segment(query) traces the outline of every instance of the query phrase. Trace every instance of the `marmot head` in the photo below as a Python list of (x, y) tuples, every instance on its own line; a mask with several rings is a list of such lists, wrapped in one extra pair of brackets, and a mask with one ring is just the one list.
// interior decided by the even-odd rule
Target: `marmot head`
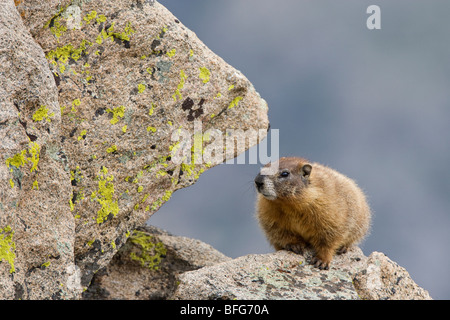
[(255, 186), (258, 192), (268, 200), (284, 199), (297, 196), (301, 193), (303, 188), (307, 187), (309, 183), (309, 178), (311, 173), (312, 167), (305, 159), (299, 158), (280, 158), (279, 160), (273, 163), (269, 163), (263, 167), (255, 179)]

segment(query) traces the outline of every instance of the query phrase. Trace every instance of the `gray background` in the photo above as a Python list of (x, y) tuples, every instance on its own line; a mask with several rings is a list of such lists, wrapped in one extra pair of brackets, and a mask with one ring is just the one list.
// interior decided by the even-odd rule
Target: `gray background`
[[(220, 0), (160, 0), (180, 21), (193, 31), (213, 51), (244, 74), (268, 103), (271, 127), (280, 130), (280, 156), (297, 155), (328, 165), (356, 180), (368, 196), (374, 215), (372, 231), (361, 247), (367, 256), (374, 251), (382, 252), (408, 270), (414, 280), (436, 299), (450, 299), (450, 275), (448, 271), (450, 235), (450, 160), (449, 137), (450, 111), (450, 1), (378, 1)], [(259, 228), (254, 215), (255, 193), (252, 182), (261, 165), (222, 164), (204, 173), (195, 185), (177, 192), (148, 222), (175, 234), (200, 239), (231, 257), (272, 251)], [(381, 7), (381, 30), (368, 30), (366, 26), (366, 8), (373, 3)]]

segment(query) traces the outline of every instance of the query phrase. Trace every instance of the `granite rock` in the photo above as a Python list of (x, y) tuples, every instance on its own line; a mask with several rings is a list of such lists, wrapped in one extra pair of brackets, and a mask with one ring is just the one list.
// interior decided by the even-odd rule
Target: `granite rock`
[[(89, 284), (94, 274), (107, 265), (127, 239), (127, 235), (140, 226), (169, 199), (174, 191), (193, 184), (205, 170), (236, 156), (265, 137), (268, 128), (267, 105), (244, 76), (212, 52), (188, 29), (166, 9), (155, 1), (144, 0), (92, 1), (38, 1), (4, 0), (0, 9), (0, 242), (0, 297), (5, 298), (76, 298)], [(222, 143), (231, 128), (239, 138), (253, 134), (240, 151), (228, 148), (225, 154)]]
[[(75, 298), (79, 293), (76, 288), (66, 286), (71, 275), (70, 270), (75, 270), (74, 249), (75, 223), (67, 200), (71, 194), (71, 185), (62, 164), (50, 157), (50, 150), (58, 144), (61, 121), (57, 92), (52, 74), (48, 67), (48, 63), (41, 48), (32, 38), (16, 10), (12, 1), (4, 1), (0, 7), (0, 253), (0, 297), (4, 299), (30, 299)], [(46, 119), (51, 116), (52, 122)]]
[(108, 300), (121, 299), (130, 300), (167, 299), (171, 297), (177, 286), (177, 276), (184, 272), (199, 269), (206, 266), (211, 266), (218, 263), (231, 260), (231, 258), (227, 257), (207, 244), (198, 240), (172, 235), (165, 231), (151, 226), (147, 226), (136, 229), (126, 243), (112, 259), (110, 264), (95, 274), (89, 287), (83, 294), (83, 299)]
[(352, 273), (362, 267), (365, 258), (359, 248), (354, 248), (346, 254), (334, 259), (330, 270), (322, 271), (309, 264), (310, 256), (305, 256), (282, 250), (273, 253), (263, 254), (252, 254), (241, 257), (209, 267), (205, 267), (195, 271), (186, 272), (180, 275), (178, 287), (172, 298), (179, 300), (189, 299), (200, 300), (208, 299), (251, 300), (272, 300), (276, 299), (289, 300), (317, 300), (321, 299), (346, 300), (358, 299), (358, 294), (352, 284)]
[(192, 299), (196, 300), (221, 299), (271, 300), (275, 299), (292, 300), (378, 300), (382, 299), (401, 300), (427, 300), (431, 299), (427, 291), (416, 284), (411, 278), (406, 270), (390, 260), (382, 253), (374, 252), (367, 259), (359, 247), (353, 247), (345, 254), (335, 256), (329, 270), (319, 270), (310, 264), (312, 253), (307, 251), (304, 255), (299, 255), (283, 250), (272, 253), (256, 255), (248, 255), (207, 267), (183, 273), (179, 276), (179, 284), (174, 294), (171, 298), (179, 300)]
[(424, 289), (418, 286), (412, 279), (406, 269), (389, 259), (385, 254), (378, 252), (372, 252), (368, 258), (365, 267), (354, 275), (354, 285), (361, 299), (372, 300), (431, 300), (429, 293)]

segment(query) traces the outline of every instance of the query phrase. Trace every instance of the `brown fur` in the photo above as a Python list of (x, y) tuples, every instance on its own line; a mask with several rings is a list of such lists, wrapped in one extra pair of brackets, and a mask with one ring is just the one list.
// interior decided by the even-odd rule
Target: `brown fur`
[[(258, 194), (256, 207), (258, 220), (270, 243), (276, 250), (287, 249), (301, 254), (306, 247), (311, 246), (315, 251), (314, 265), (322, 269), (327, 269), (335, 253), (343, 253), (347, 251), (348, 247), (361, 241), (369, 229), (371, 218), (370, 210), (363, 193), (353, 180), (325, 166), (315, 163), (310, 164), (303, 158), (281, 158), (278, 163), (280, 169), (267, 175), (259, 174), (255, 179)], [(281, 172), (289, 172), (288, 177), (281, 177)], [(273, 199), (275, 193), (277, 198)], [(266, 197), (261, 194), (265, 193)]]

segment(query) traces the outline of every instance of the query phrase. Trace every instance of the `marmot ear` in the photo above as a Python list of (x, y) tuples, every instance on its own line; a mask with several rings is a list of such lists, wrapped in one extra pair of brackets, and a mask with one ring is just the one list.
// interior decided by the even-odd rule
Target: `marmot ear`
[(309, 164), (306, 164), (302, 166), (301, 172), (303, 177), (308, 178), (310, 175), (312, 168), (313, 167)]

